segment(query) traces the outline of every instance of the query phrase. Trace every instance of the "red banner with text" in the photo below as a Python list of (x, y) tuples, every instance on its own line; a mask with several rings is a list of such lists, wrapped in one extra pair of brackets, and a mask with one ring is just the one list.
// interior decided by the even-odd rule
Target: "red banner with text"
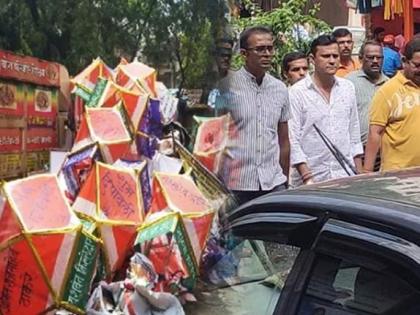
[(59, 68), (59, 64), (45, 61), (43, 60), (28, 56), (20, 56), (4, 50), (0, 50), (0, 77), (47, 86), (60, 87)]

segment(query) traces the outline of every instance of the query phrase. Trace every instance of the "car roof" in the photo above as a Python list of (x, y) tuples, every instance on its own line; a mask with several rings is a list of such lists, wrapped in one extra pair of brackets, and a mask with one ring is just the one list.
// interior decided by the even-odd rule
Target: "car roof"
[(416, 167), (402, 170), (362, 175), (351, 177), (343, 178), (309, 186), (302, 186), (301, 191), (314, 191), (336, 193), (351, 195), (356, 196), (360, 196), (405, 204), (420, 208), (420, 167)]
[(420, 244), (420, 167), (396, 171), (362, 175), (334, 180), (276, 193), (272, 193), (253, 200), (233, 211), (228, 218), (230, 222), (239, 223), (243, 217), (255, 214), (272, 213), (292, 212), (320, 217), (326, 216), (373, 228), (407, 237)]

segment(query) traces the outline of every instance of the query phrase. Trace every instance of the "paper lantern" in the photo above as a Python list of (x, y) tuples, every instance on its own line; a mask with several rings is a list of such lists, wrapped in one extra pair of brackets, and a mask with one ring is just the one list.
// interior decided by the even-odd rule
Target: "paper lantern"
[(222, 161), (229, 139), (229, 128), (231, 121), (230, 115), (225, 115), (220, 117), (208, 119), (201, 121), (198, 128), (193, 153), (195, 157), (202, 162), (211, 172), (216, 173), (219, 171)]
[[(38, 175), (23, 179), (10, 182), (4, 185), (4, 195), (0, 201), (0, 223), (2, 227), (0, 234), (0, 288), (2, 295), (0, 310), (1, 314), (38, 314), (46, 310), (63, 307), (76, 312), (81, 312), (88, 295), (96, 263), (96, 243), (83, 236), (81, 232), (82, 226), (80, 221), (72, 211), (70, 207), (59, 188), (57, 178), (53, 175)], [(68, 299), (67, 288), (74, 288), (77, 280), (78, 299)], [(78, 280), (70, 274), (74, 268), (75, 264), (81, 268)]]
[(117, 67), (115, 76), (115, 80), (117, 84), (125, 88), (130, 89), (136, 84), (141, 87), (144, 91), (152, 97), (157, 97), (156, 88), (156, 81), (157, 73), (155, 69), (137, 61), (135, 61), (125, 65), (121, 65)]
[(155, 213), (161, 211), (171, 211), (180, 213), (186, 227), (187, 234), (190, 240), (191, 246), (194, 252), (194, 257), (197, 265), (200, 265), (201, 254), (206, 244), (208, 235), (213, 221), (214, 212), (209, 202), (195, 184), (190, 176), (185, 175), (173, 174), (155, 173), (153, 181), (153, 195), (151, 211)]
[(142, 251), (152, 262), (156, 271), (164, 279), (160, 284), (160, 289), (164, 291), (172, 291), (171, 286), (171, 281), (177, 281), (174, 279), (180, 277), (182, 286), (191, 290), (194, 286), (198, 276), (198, 267), (191, 244), (180, 213), (173, 212), (171, 213), (163, 213), (145, 224), (139, 228), (135, 244), (141, 247)]
[(124, 117), (124, 110), (121, 110), (118, 106), (111, 108), (87, 108), (79, 130), (76, 137), (72, 152), (80, 150), (85, 146), (90, 145), (98, 142), (104, 161), (108, 163), (112, 163), (122, 157), (130, 150), (130, 146), (132, 141), (130, 132)]
[(79, 216), (87, 220), (96, 224), (98, 230), (98, 234), (103, 243), (103, 250), (108, 278), (111, 278), (114, 274), (122, 265), (133, 244), (136, 234), (137, 227), (143, 222), (144, 214), (142, 197), (138, 174), (133, 170), (125, 168), (120, 168), (97, 162), (93, 170), (89, 175), (78, 196), (73, 205), (73, 208)]

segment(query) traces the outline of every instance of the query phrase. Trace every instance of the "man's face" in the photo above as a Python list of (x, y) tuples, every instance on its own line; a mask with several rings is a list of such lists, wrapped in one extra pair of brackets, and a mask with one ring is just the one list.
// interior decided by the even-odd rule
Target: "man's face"
[(351, 56), (354, 44), (351, 34), (346, 36), (337, 38), (337, 42), (339, 47), (340, 58), (352, 57)]
[(364, 53), (361, 60), (362, 62), (362, 68), (365, 73), (370, 77), (379, 77), (380, 74), (382, 69), (383, 59), (383, 50), (381, 46), (377, 45), (366, 45), (364, 49)]
[(273, 41), (271, 34), (261, 33), (254, 33), (249, 36), (246, 49), (241, 49), (242, 54), (246, 57), (246, 64), (248, 68), (258, 71), (262, 71), (266, 72), (271, 68), (272, 64), (272, 60), (274, 52)]
[(339, 64), (339, 49), (338, 44), (334, 43), (326, 46), (318, 46), (316, 49), (315, 55), (310, 55), (315, 68), (315, 71), (320, 74), (329, 75), (334, 75), (337, 71)]
[(229, 70), (231, 62), (232, 52), (232, 46), (231, 44), (226, 42), (227, 43), (222, 43), (218, 44), (216, 60), (218, 68), (220, 73), (225, 73)]
[(308, 60), (305, 58), (300, 59), (294, 60), (288, 63), (288, 67), (289, 67), (288, 71), (286, 72), (286, 76), (290, 84), (292, 85), (294, 84), (300, 80), (305, 77), (308, 71)]
[(416, 52), (411, 60), (404, 60), (404, 74), (406, 78), (412, 81), (418, 86), (420, 87), (420, 52)]

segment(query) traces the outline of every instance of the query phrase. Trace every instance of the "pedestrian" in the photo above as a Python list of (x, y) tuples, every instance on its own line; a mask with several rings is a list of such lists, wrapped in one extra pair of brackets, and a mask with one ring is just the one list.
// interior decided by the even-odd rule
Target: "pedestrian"
[(373, 40), (377, 41), (377, 42), (382, 44), (385, 34), (385, 29), (382, 27), (376, 27), (373, 31)]
[(288, 85), (292, 85), (302, 79), (308, 74), (309, 64), (307, 56), (301, 52), (297, 51), (286, 54), (283, 58), (282, 63), (282, 74)]
[(358, 112), (359, 116), (360, 130), (361, 140), (364, 145), (366, 145), (369, 126), (369, 107), (373, 97), (378, 88), (384, 84), (389, 78), (382, 73), (383, 55), (382, 45), (376, 41), (370, 40), (362, 44), (359, 54), (359, 58), (362, 68), (351, 73), (345, 77), (353, 83), (355, 87)]
[(393, 35), (387, 35), (384, 37), (383, 46), (383, 55), (384, 53), (383, 70), (384, 74), (388, 76), (389, 77), (393, 77), (396, 73), (402, 67), (400, 54), (396, 51), (395, 44), (395, 39)]
[(366, 172), (372, 171), (377, 152), (381, 147), (381, 170), (384, 171), (415, 166), (420, 166), (420, 131), (419, 127), (420, 121), (420, 38), (414, 38), (406, 44), (404, 54), (402, 59), (403, 63), (403, 70), (399, 72), (379, 89), (372, 100), (369, 119), (369, 132), (366, 150), (364, 168)]
[(352, 55), (354, 44), (352, 37), (352, 33), (348, 29), (344, 28), (339, 28), (334, 31), (332, 35), (336, 38), (339, 48), (340, 59), (339, 62), (339, 67), (335, 76), (344, 77), (351, 72), (360, 69), (360, 64), (357, 58), (353, 58)]
[(221, 175), (225, 183), (236, 195), (240, 204), (274, 190), (281, 190), (286, 188), (289, 168), (289, 154), (290, 148), (288, 134), (288, 121), (290, 114), (287, 87), (267, 72), (271, 69), (274, 50), (272, 33), (267, 27), (257, 26), (245, 30), (240, 37), (240, 51), (245, 61), (245, 65), (237, 71), (229, 74), (225, 94), (227, 98), (227, 109), (230, 113), (235, 126), (235, 136), (229, 150), (229, 156), (224, 159), (223, 171)]
[[(363, 150), (360, 140), (360, 132), (355, 91), (353, 84), (348, 80), (335, 76), (339, 63), (339, 48), (336, 38), (330, 35), (321, 35), (313, 41), (311, 45), (310, 60), (314, 67), (314, 73), (306, 77), (289, 88), (289, 94), (292, 117), (290, 123), (291, 163), (294, 168), (292, 178), (293, 184), (298, 185), (319, 182), (349, 175), (343, 167), (343, 163), (354, 169), (361, 170), (361, 157)], [(316, 129), (322, 132), (342, 155), (340, 157), (327, 147), (325, 140)]]
[(225, 37), (217, 39), (216, 44), (216, 62), (218, 69), (220, 79), (226, 77), (229, 71), (231, 66), (231, 62), (233, 46), (233, 39)]

